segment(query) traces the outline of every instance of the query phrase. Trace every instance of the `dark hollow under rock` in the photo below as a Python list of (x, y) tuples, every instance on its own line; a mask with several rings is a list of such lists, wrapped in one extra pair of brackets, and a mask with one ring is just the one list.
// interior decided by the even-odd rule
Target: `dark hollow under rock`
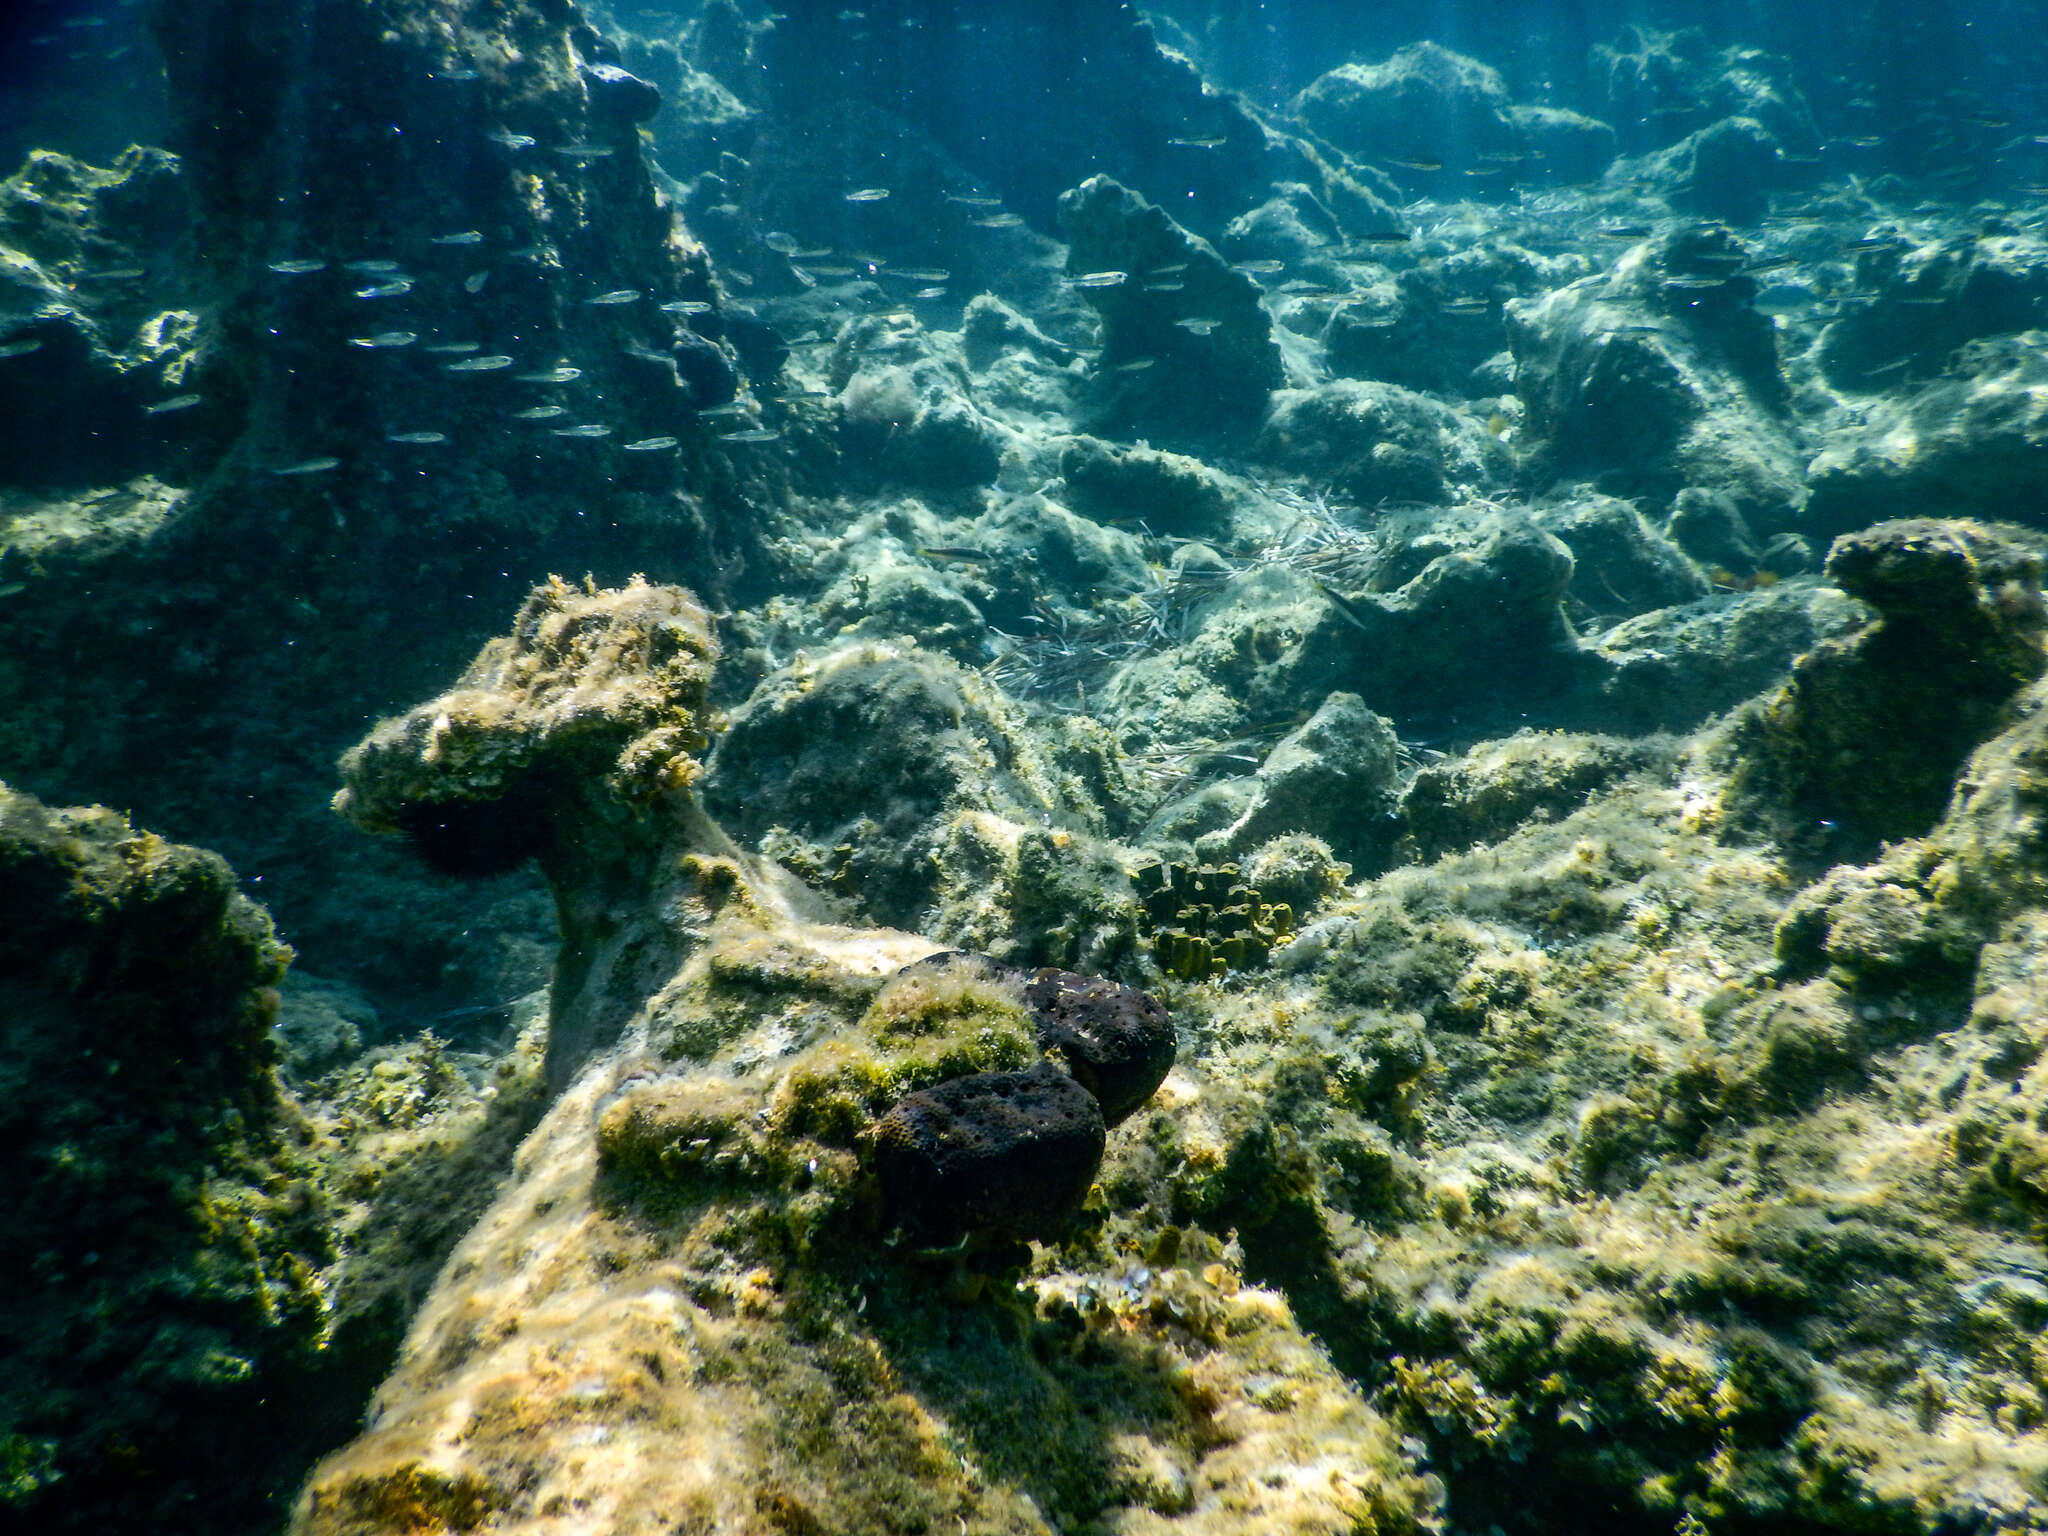
[(968, 1232), (1039, 1239), (1056, 1233), (1088, 1192), (1105, 1150), (1105, 1121), (1095, 1099), (1072, 1077), (1047, 1061), (1021, 1071), (974, 1073), (904, 1096), (884, 1117), (874, 1132), (875, 1164), (889, 1210), (913, 1230), (931, 1236)]

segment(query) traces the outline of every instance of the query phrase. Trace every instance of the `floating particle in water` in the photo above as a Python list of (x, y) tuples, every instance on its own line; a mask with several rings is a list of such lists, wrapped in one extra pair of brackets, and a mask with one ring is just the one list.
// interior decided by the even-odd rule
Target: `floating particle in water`
[(1071, 280), (1073, 287), (1085, 289), (1104, 289), (1122, 285), (1128, 279), (1128, 273), (1116, 270), (1105, 270), (1081, 274)]
[(489, 271), (480, 271), (469, 275), (464, 279), (463, 286), (466, 292), (473, 295), (481, 292), (489, 280), (490, 275)]
[(642, 296), (641, 291), (636, 289), (618, 289), (587, 297), (583, 302), (588, 305), (599, 306), (614, 306), (628, 304), (636, 301)]
[(801, 247), (795, 236), (783, 231), (772, 231), (762, 236), (762, 244), (770, 250), (786, 256), (794, 256)]
[(382, 275), (398, 273), (401, 269), (400, 263), (392, 259), (377, 258), (351, 261), (343, 264), (343, 269), (364, 275)]
[(708, 301), (700, 300), (677, 300), (658, 306), (663, 312), (687, 316), (708, 313), (715, 307)]
[(428, 243), (433, 246), (446, 247), (460, 247), (481, 244), (483, 236), (480, 230), (467, 230), (442, 236), (431, 238)]
[(890, 189), (881, 187), (870, 187), (855, 190), (844, 195), (844, 201), (857, 204), (874, 203), (886, 200), (890, 195)]
[(30, 339), (0, 344), (0, 360), (16, 358), (31, 354), (41, 349), (43, 342), (39, 337)]
[(971, 221), (976, 227), (991, 230), (997, 230), (1021, 227), (1025, 222), (1023, 216), (1014, 212), (1004, 212), (976, 218)]
[(1212, 149), (1220, 147), (1228, 141), (1220, 134), (1195, 137), (1175, 138), (1167, 140), (1169, 147), (1201, 149)]
[(516, 152), (534, 147), (537, 141), (534, 137), (502, 130), (485, 134), (486, 139), (503, 147), (509, 151)]
[(564, 365), (515, 376), (518, 382), (533, 384), (550, 385), (568, 383), (582, 376), (582, 369), (573, 366)]
[(609, 426), (595, 423), (586, 423), (568, 427), (552, 429), (554, 435), (559, 437), (581, 439), (594, 439), (609, 436), (612, 430)]
[(720, 441), (738, 444), (756, 444), (777, 441), (781, 436), (780, 430), (764, 427), (759, 427), (720, 434)]
[(567, 408), (560, 405), (541, 405), (520, 410), (511, 414), (514, 420), (536, 421), (555, 419), (568, 414)]
[(399, 278), (388, 282), (370, 285), (355, 291), (357, 299), (370, 300), (401, 296), (411, 292), (415, 285), (411, 278)]
[(423, 430), (403, 432), (388, 435), (386, 441), (397, 445), (418, 446), (443, 444), (449, 440), (447, 434), (436, 431)]
[(674, 448), (678, 445), (678, 439), (673, 436), (655, 436), (620, 445), (625, 452), (652, 452)]
[(1285, 269), (1285, 263), (1279, 259), (1262, 258), (1237, 263), (1235, 269), (1240, 272), (1256, 276), (1277, 274)]
[(1220, 322), (1206, 317), (1186, 317), (1173, 322), (1177, 326), (1196, 336), (1205, 337), (1217, 329)]
[(268, 271), (283, 275), (304, 275), (325, 270), (329, 264), (327, 260), (322, 258), (292, 258), (275, 261), (268, 264)]
[(445, 371), (465, 373), (496, 371), (512, 366), (514, 361), (510, 356), (499, 354), (491, 354), (482, 356), (470, 357), (445, 365)]
[(409, 331), (386, 331), (363, 337), (352, 338), (350, 344), (356, 347), (370, 349), (394, 349), (409, 346), (417, 340), (417, 334)]
[(423, 349), (426, 353), (441, 355), (464, 355), (476, 353), (480, 350), (480, 343), (473, 341), (444, 341), (427, 344)]
[(331, 456), (321, 456), (304, 460), (272, 470), (273, 474), (282, 477), (310, 476), (327, 472), (339, 467), (341, 459)]
[(190, 409), (203, 402), (204, 396), (195, 392), (178, 395), (143, 407), (143, 414), (153, 416), (178, 412)]

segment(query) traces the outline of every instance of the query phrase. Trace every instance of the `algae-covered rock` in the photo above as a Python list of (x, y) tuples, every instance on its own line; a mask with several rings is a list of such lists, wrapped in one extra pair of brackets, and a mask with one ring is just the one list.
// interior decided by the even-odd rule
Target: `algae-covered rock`
[(1758, 769), (1800, 814), (1825, 821), (1835, 846), (1853, 848), (1926, 832), (1941, 814), (1966, 754), (1995, 730), (2011, 696), (2043, 672), (2042, 555), (2028, 534), (1960, 522), (1909, 520), (1885, 523), (1835, 541), (1826, 573), (1842, 589), (1876, 609), (1880, 621), (1853, 636), (1824, 643), (1798, 660), (1790, 681), (1758, 721)]
[[(320, 1276), (335, 1256), (336, 1234), (308, 1124), (275, 1077), (277, 989), (291, 955), (218, 855), (164, 840), (106, 809), (57, 809), (0, 786), (0, 1057), (7, 1085), (0, 1121), (13, 1156), (0, 1208), (10, 1260), (0, 1267), (0, 1343), (12, 1363), (0, 1388), (0, 1521), (15, 1528), (79, 1532), (123, 1524), (222, 1532), (252, 1529), (287, 1493), (291, 1465), (346, 1428), (348, 1409), (322, 1409), (322, 1353), (331, 1319)], [(307, 1406), (283, 1417), (266, 1405), (285, 1398)]]
[(1361, 161), (1432, 161), (1462, 169), (1487, 153), (1502, 154), (1514, 147), (1513, 131), (1507, 115), (1509, 96), (1499, 71), (1431, 41), (1407, 46), (1379, 64), (1347, 64), (1322, 76), (1303, 90), (1293, 103), (1293, 112), (1309, 127)]
[(1208, 242), (1180, 227), (1167, 212), (1106, 176), (1096, 176), (1061, 196), (1060, 217), (1069, 240), (1068, 275), (1103, 320), (1099, 405), (1106, 427), (1181, 441), (1239, 433), (1257, 419), (1269, 392), (1282, 383), (1281, 359), (1254, 280), (1230, 266)]

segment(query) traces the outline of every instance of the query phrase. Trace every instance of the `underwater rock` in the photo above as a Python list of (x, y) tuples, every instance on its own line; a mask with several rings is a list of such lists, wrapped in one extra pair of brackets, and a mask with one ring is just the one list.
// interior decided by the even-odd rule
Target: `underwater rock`
[(1667, 741), (1524, 731), (1478, 746), (1454, 758), (1422, 766), (1401, 795), (1400, 812), (1404, 841), (1418, 859), (1428, 861), (1481, 844), (1497, 843), (1528, 821), (1562, 819), (1619, 779), (1671, 761), (1673, 746)]
[[(0, 1343), (12, 1363), (0, 1393), (6, 1475), (0, 1483), (0, 1520), (22, 1529), (79, 1532), (126, 1524), (227, 1533), (257, 1528), (297, 1462), (347, 1426), (346, 1385), (322, 1378), (332, 1317), (320, 1274), (335, 1256), (336, 1232), (309, 1126), (274, 1074), (276, 989), (292, 955), (217, 854), (165, 841), (106, 808), (57, 809), (0, 785), (0, 1054), (9, 1084), (0, 1117), (12, 1169), (0, 1201), (12, 1260), (0, 1268)], [(281, 1398), (303, 1404), (292, 1416), (274, 1412)]]
[(1616, 158), (1617, 132), (1608, 123), (1556, 105), (1510, 105), (1506, 114), (1518, 145), (1526, 156), (1540, 164), (1541, 178), (1571, 184), (1591, 181), (1599, 177)]
[(1861, 527), (1875, 518), (1929, 515), (1974, 516), (2048, 526), (2048, 361), (2048, 331), (2032, 330), (1967, 343), (1945, 361), (1944, 374), (1906, 393), (1869, 404), (1863, 430), (1848, 429), (1815, 456), (1808, 468), (1812, 491), (1801, 524), (1821, 536)]
[(1363, 162), (1413, 161), (1462, 170), (1485, 155), (1510, 153), (1516, 145), (1507, 115), (1508, 93), (1499, 71), (1427, 40), (1403, 48), (1379, 64), (1346, 64), (1319, 77), (1294, 98), (1292, 113), (1316, 133)]
[(957, 491), (994, 482), (1001, 464), (1000, 433), (973, 403), (959, 364), (943, 356), (915, 322), (884, 316), (859, 318), (843, 327), (833, 347), (830, 378), (839, 395), (841, 463), (855, 475), (942, 491)]
[(1495, 440), (1433, 398), (1391, 384), (1340, 378), (1314, 389), (1289, 389), (1276, 392), (1254, 449), (1260, 459), (1288, 469), (1314, 474), (1349, 499), (1365, 505), (1443, 501), (1459, 491), (1478, 492), (1495, 487), (1509, 470), (1507, 454)]
[(945, 1238), (966, 1231), (1018, 1238), (1047, 1238), (1055, 1234), (1086, 1195), (1104, 1154), (1104, 1116), (1096, 1100), (1076, 1079), (1048, 1062), (1020, 1071), (970, 1074), (905, 1096), (881, 1119), (873, 1134), (876, 1169), (888, 1207), (922, 1232)]
[(1574, 563), (1572, 586), (1567, 596), (1567, 613), (1582, 632), (1594, 618), (1606, 623), (1707, 597), (1711, 585), (1678, 548), (1650, 526), (1633, 504), (1594, 493), (1536, 511), (1535, 522), (1570, 548)]
[(612, 62), (586, 63), (581, 65), (594, 115), (640, 124), (652, 119), (662, 106), (662, 96), (658, 87)]
[[(218, 438), (222, 402), (198, 398), (200, 331), (198, 285), (188, 275), (187, 191), (176, 156), (138, 145), (104, 169), (40, 150), (0, 186), (0, 454), (12, 483), (42, 486), (107, 485), (180, 459), (193, 445)], [(150, 417), (147, 409), (183, 399), (180, 408)]]
[(1845, 390), (1891, 392), (1943, 375), (1981, 372), (1987, 359), (1981, 354), (1953, 362), (1950, 355), (1972, 340), (2048, 329), (2048, 244), (2033, 236), (1989, 232), (1917, 242), (1894, 228), (1880, 227), (1854, 251), (1857, 289), (1868, 297), (1831, 321), (1822, 333), (1816, 354), (1830, 383)]
[(1753, 308), (1754, 280), (1728, 269), (1742, 260), (1740, 242), (1724, 227), (1708, 225), (1635, 246), (1606, 275), (1589, 277), (1537, 298), (1505, 305), (1507, 333), (1515, 364), (1515, 391), (1526, 407), (1519, 438), (1556, 472), (1591, 471), (1602, 491), (1670, 498), (1686, 486), (1726, 492), (1754, 526), (1774, 532), (1786, 526), (1803, 500), (1803, 452), (1786, 408), (1789, 393), (1777, 361), (1771, 321)]
[(1472, 397), (1500, 392), (1504, 385), (1482, 376), (1504, 345), (1500, 308), (1507, 299), (1538, 296), (1593, 271), (1592, 263), (1577, 253), (1542, 255), (1506, 241), (1492, 241), (1425, 258), (1331, 310), (1321, 336), (1332, 372), (1342, 376), (1380, 380), (1415, 389)]
[(1298, 182), (1276, 184), (1272, 198), (1232, 220), (1222, 235), (1218, 245), (1234, 261), (1281, 261), (1292, 266), (1312, 260), (1320, 253), (1343, 242), (1345, 235), (1341, 222), (1308, 185)]
[(1614, 43), (1594, 46), (1592, 61), (1607, 120), (1618, 126), (1626, 148), (1633, 153), (1666, 146), (1719, 120), (1741, 117), (1758, 123), (1790, 153), (1810, 157), (1821, 142), (1811, 108), (1791, 81), (1795, 66), (1788, 60), (1751, 47), (1731, 46), (1715, 50), (1697, 26), (1666, 32), (1638, 23), (1623, 25)]
[(1672, 199), (1674, 206), (1709, 218), (1739, 225), (1753, 224), (1768, 211), (1771, 193), (1795, 181), (1783, 168), (1785, 150), (1771, 133), (1751, 118), (1726, 118), (1692, 134), (1662, 157), (1673, 178)]
[(1148, 993), (1101, 977), (1088, 977), (1053, 968), (1040, 968), (1025, 981), (1023, 993), (1041, 1047), (1057, 1057), (1100, 1106), (1103, 1122), (1113, 1129), (1152, 1097), (1174, 1062), (1176, 1036), (1166, 1008)]
[(1099, 522), (1138, 522), (1160, 534), (1189, 537), (1211, 537), (1227, 531), (1238, 491), (1224, 476), (1198, 459), (1143, 447), (1120, 447), (1089, 436), (1076, 436), (1061, 450), (1058, 467), (1074, 509)]
[(375, 728), (343, 757), (335, 810), (363, 831), (405, 834), (426, 862), (450, 874), (484, 875), (537, 859), (554, 892), (564, 942), (555, 973), (548, 1053), (548, 1077), (558, 1090), (588, 1055), (612, 1039), (653, 966), (676, 963), (690, 937), (638, 910), (620, 911), (611, 893), (620, 885), (656, 889), (672, 879), (675, 848), (720, 845), (689, 797), (708, 722), (707, 692), (716, 650), (706, 614), (682, 589), (636, 581), (619, 590), (575, 589), (556, 578), (532, 591), (516, 616), (512, 635), (488, 642), (449, 692)]
[[(1102, 317), (1103, 341), (1099, 362), (1099, 406), (1105, 425), (1123, 433), (1148, 433), (1174, 440), (1233, 434), (1254, 421), (1282, 379), (1281, 359), (1256, 282), (1230, 266), (1211, 244), (1181, 227), (1166, 212), (1107, 176), (1097, 176), (1061, 195), (1058, 211), (1069, 241), (1067, 272), (1081, 294)], [(1153, 364), (1134, 372), (1119, 372), (1121, 366), (1150, 358)]]
[(1249, 801), (1241, 815), (1226, 829), (1196, 839), (1196, 851), (1205, 858), (1240, 855), (1285, 833), (1303, 833), (1323, 840), (1335, 856), (1370, 876), (1383, 867), (1399, 826), (1395, 820), (1400, 748), (1391, 724), (1368, 709), (1358, 694), (1333, 691), (1306, 721), (1275, 745), (1251, 780)]
[(1803, 819), (1822, 821), (1832, 847), (1861, 848), (1927, 833), (1942, 814), (1967, 754), (1999, 728), (2012, 697), (2048, 668), (2042, 642), (2048, 619), (2040, 588), (2044, 558), (2034, 539), (2020, 530), (1920, 518), (1889, 522), (1837, 540), (1828, 557), (1827, 576), (1841, 589), (1878, 610), (1878, 623), (1854, 635), (1819, 645), (1795, 663), (1791, 680), (1755, 724), (1756, 789)]
[(1639, 615), (1581, 640), (1587, 668), (1581, 686), (1556, 714), (1558, 723), (1581, 729), (1621, 732), (1655, 732), (1695, 730), (1712, 716), (1779, 685), (1795, 659), (1821, 642), (1855, 632), (1865, 621), (1865, 611), (1833, 588), (1809, 579), (1759, 582), (1746, 591), (1725, 593)]

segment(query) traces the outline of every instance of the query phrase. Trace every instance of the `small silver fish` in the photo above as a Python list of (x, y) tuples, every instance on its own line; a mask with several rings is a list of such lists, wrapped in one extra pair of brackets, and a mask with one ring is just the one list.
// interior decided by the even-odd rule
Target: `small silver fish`
[(515, 152), (533, 147), (538, 141), (531, 136), (499, 130), (484, 135), (488, 140), (498, 144), (510, 151)]
[(41, 349), (43, 342), (39, 337), (25, 340), (0, 344), (0, 359), (10, 359), (31, 354)]
[(560, 405), (541, 405), (528, 408), (512, 413), (512, 419), (534, 421), (554, 419), (568, 414), (567, 408)]
[(779, 430), (762, 427), (720, 434), (720, 440), (728, 443), (745, 444), (765, 443), (777, 440), (782, 436)]
[(970, 194), (959, 194), (948, 192), (943, 194), (946, 200), (968, 207), (999, 208), (1002, 200), (998, 197)]
[(678, 439), (673, 436), (655, 436), (623, 444), (622, 449), (627, 452), (653, 452), (673, 448), (678, 445)]
[(977, 548), (965, 546), (928, 546), (918, 548), (918, 553), (926, 558), (946, 562), (971, 563), (986, 563), (992, 558), (988, 553)]
[(752, 407), (746, 402), (735, 400), (703, 409), (698, 414), (700, 418), (710, 420), (729, 419), (749, 415)]
[(146, 269), (138, 267), (128, 267), (89, 271), (81, 274), (78, 281), (83, 282), (123, 282), (134, 281), (146, 276)]
[(188, 393), (175, 396), (143, 407), (143, 414), (151, 416), (166, 414), (187, 410), (203, 402), (205, 396), (195, 393)]
[(610, 157), (614, 152), (613, 147), (577, 142), (555, 148), (551, 152), (560, 157), (585, 161)]
[(501, 353), (471, 357), (445, 365), (445, 371), (456, 372), (477, 372), (494, 371), (513, 366), (514, 359)]
[(1156, 359), (1149, 357), (1140, 357), (1116, 364), (1113, 371), (1123, 374), (1131, 374), (1144, 371), (1155, 365)]
[(1174, 324), (1196, 336), (1205, 337), (1217, 329), (1220, 322), (1206, 317), (1189, 317), (1175, 321)]
[(1252, 275), (1272, 275), (1284, 270), (1285, 263), (1279, 259), (1262, 258), (1242, 262), (1235, 264), (1235, 270)]
[(452, 234), (431, 238), (427, 244), (442, 247), (472, 246), (481, 243), (483, 237), (480, 230), (468, 230)]
[(1169, 280), (1156, 282), (1146, 282), (1143, 286), (1143, 291), (1150, 293), (1168, 293), (1184, 291), (1186, 285), (1184, 281), (1176, 280)]
[(370, 300), (401, 296), (412, 291), (415, 285), (411, 278), (399, 278), (385, 283), (370, 285), (355, 291), (355, 296), (359, 299)]
[(273, 470), (273, 474), (282, 477), (308, 476), (323, 473), (337, 468), (341, 462), (339, 458), (330, 456), (323, 456), (308, 459)]
[(472, 341), (445, 341), (427, 344), (422, 350), (428, 353), (442, 355), (459, 355), (472, 354), (480, 350), (480, 343)]
[(589, 439), (601, 438), (610, 435), (612, 430), (608, 425), (589, 423), (563, 428), (553, 429), (553, 435), (566, 438)]
[(619, 289), (588, 297), (583, 302), (588, 305), (603, 306), (615, 306), (634, 302), (642, 296), (639, 289)]
[(281, 260), (269, 263), (268, 268), (271, 272), (286, 275), (303, 275), (325, 270), (329, 263), (325, 259), (315, 258), (296, 258)]
[(343, 263), (344, 270), (366, 275), (380, 275), (398, 273), (401, 269), (400, 262), (390, 259), (364, 259)]
[(438, 431), (411, 431), (387, 435), (387, 442), (400, 445), (433, 445), (448, 442), (447, 434)]
[(557, 253), (552, 245), (541, 243), (506, 252), (508, 259), (541, 260), (553, 259)]
[(860, 204), (881, 202), (890, 196), (890, 188), (870, 187), (855, 190), (844, 195), (844, 202)]
[(1227, 141), (1225, 137), (1217, 135), (1168, 139), (1169, 147), (1203, 149), (1212, 149), (1223, 146)]
[(566, 365), (515, 376), (518, 382), (547, 385), (567, 383), (581, 377), (582, 369)]
[(1103, 289), (1119, 286), (1127, 280), (1128, 273), (1116, 270), (1106, 270), (1081, 274), (1071, 279), (1072, 286), (1085, 289)]
[(0, 585), (0, 598), (12, 597), (19, 594), (27, 589), (27, 582), (15, 581)]
[(770, 250), (786, 256), (793, 256), (801, 247), (795, 236), (783, 231), (772, 231), (762, 236), (762, 244)]
[(992, 215), (974, 218), (971, 222), (975, 227), (991, 230), (1007, 229), (1021, 227), (1025, 222), (1023, 216), (1014, 212), (1003, 212)]
[(912, 268), (895, 268), (888, 274), (892, 277), (919, 283), (944, 283), (952, 276), (949, 270), (936, 268)]
[(417, 334), (409, 331), (387, 331), (364, 337), (352, 338), (350, 344), (356, 347), (370, 349), (391, 349), (409, 346), (417, 340)]
[(948, 294), (948, 289), (943, 286), (934, 286), (915, 291), (911, 296), (914, 300), (935, 300), (945, 298)]
[(447, 83), (464, 83), (476, 81), (481, 78), (480, 70), (470, 67), (453, 67), (430, 72), (430, 78)]
[(710, 312), (714, 307), (710, 302), (701, 300), (677, 300), (658, 306), (664, 312), (682, 315), (696, 315)]
[(489, 280), (490, 275), (489, 271), (480, 271), (469, 275), (463, 280), (463, 287), (466, 292), (473, 295), (481, 292)]

